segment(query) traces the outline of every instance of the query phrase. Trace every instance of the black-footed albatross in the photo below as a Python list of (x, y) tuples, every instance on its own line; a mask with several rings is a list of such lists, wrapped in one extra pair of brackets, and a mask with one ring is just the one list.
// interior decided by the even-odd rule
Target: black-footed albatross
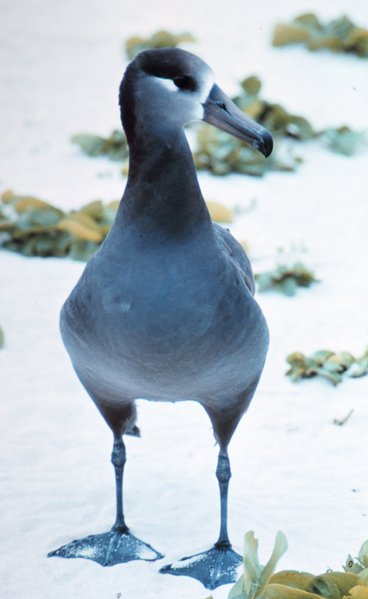
[(209, 550), (163, 567), (160, 572), (194, 577), (210, 589), (234, 581), (241, 558), (232, 548), (227, 531), (227, 502), (229, 481), (231, 474), (228, 453), (229, 442), (256, 389), (264, 364), (268, 346), (268, 329), (263, 315), (254, 298), (254, 279), (249, 261), (241, 246), (226, 229), (212, 223), (200, 190), (191, 153), (184, 131), (187, 123), (203, 120), (241, 139), (267, 156), (272, 152), (272, 138), (268, 131), (247, 117), (214, 82), (214, 75), (209, 66), (195, 55), (179, 49), (165, 48), (141, 52), (127, 67), (120, 89), (121, 117), (128, 141), (130, 158), (128, 179), (113, 227), (100, 248), (88, 262), (80, 279), (63, 306), (61, 313), (61, 334), (77, 375), (112, 431), (114, 438), (112, 457), (116, 481), (116, 520), (111, 531), (76, 540), (52, 552), (48, 556), (91, 559), (105, 566), (138, 559), (155, 560), (164, 557), (130, 532), (124, 517), (122, 485), (126, 455), (123, 434), (137, 434), (135, 400), (139, 398), (155, 401), (195, 401), (201, 404), (210, 418), (219, 450), (216, 474), (220, 491), (221, 521), (219, 539)]

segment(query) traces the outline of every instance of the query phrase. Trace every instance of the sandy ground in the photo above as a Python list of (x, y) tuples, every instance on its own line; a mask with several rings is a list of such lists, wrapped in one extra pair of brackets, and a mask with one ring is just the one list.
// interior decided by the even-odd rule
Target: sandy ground
[[(133, 531), (166, 555), (162, 563), (135, 562), (105, 569), (87, 560), (46, 559), (46, 552), (74, 538), (108, 529), (113, 520), (114, 504), (110, 432), (75, 377), (58, 333), (58, 312), (63, 301), (83, 269), (83, 264), (59, 259), (28, 259), (1, 251), (0, 322), (6, 334), (6, 347), (0, 352), (1, 388), (0, 596), (6, 599), (88, 599), (132, 599), (136, 597), (203, 599), (209, 594), (196, 580), (158, 575), (160, 565), (206, 547), (215, 540), (218, 526), (218, 502), (215, 469), (217, 453), (207, 417), (196, 404), (164, 405), (139, 401), (139, 422), (143, 438), (127, 440), (126, 513)], [(285, 355), (296, 350), (308, 352), (327, 347), (361, 353), (367, 344), (367, 151), (351, 159), (337, 156), (312, 143), (299, 150), (305, 161), (295, 174), (272, 174), (262, 179), (234, 176), (220, 179), (201, 174), (200, 181), (205, 195), (231, 206), (254, 208), (238, 216), (231, 230), (238, 238), (248, 240), (255, 271), (273, 265), (278, 248), (298, 247), (304, 262), (314, 269), (321, 282), (291, 299), (272, 293), (258, 296), (271, 330), (271, 347), (264, 375), (249, 412), (239, 426), (230, 448), (233, 474), (230, 498), (230, 531), (235, 546), (241, 550), (243, 533), (252, 528), (261, 541), (261, 555), (268, 556), (277, 529), (285, 531), (290, 547), (280, 566), (318, 572), (340, 566), (348, 552), (356, 553), (368, 534), (367, 418), (367, 379), (347, 380), (337, 388), (320, 379), (293, 385), (285, 376)], [(347, 13), (360, 24), (368, 26), (368, 3), (361, 1), (318, 0), (245, 3), (240, 0), (189, 3), (182, 1), (150, 3), (84, 0), (55, 3), (37, 0), (17, 3), (1, 0), (2, 42), (0, 78), (1, 156), (0, 188), (38, 195), (63, 207), (78, 206), (94, 198), (113, 199), (121, 196), (124, 184), (117, 164), (83, 157), (68, 139), (79, 130), (105, 134), (118, 125), (117, 89), (124, 68), (123, 41), (129, 34), (147, 34), (159, 28), (192, 31), (200, 41), (191, 48), (209, 62), (218, 76), (218, 83), (231, 94), (244, 76), (256, 72), (265, 80), (265, 95), (310, 118), (317, 128), (345, 123), (368, 130), (367, 62), (353, 57), (308, 53), (300, 49), (274, 50), (268, 44), (273, 23), (310, 9), (327, 18)], [(345, 427), (334, 426), (333, 419), (344, 417), (352, 408), (354, 412)], [(229, 586), (214, 591), (214, 599), (227, 598)]]

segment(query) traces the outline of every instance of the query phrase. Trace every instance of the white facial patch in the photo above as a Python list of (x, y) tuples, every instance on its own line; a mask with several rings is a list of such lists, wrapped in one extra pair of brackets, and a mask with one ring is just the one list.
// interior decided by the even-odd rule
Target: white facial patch
[(198, 90), (199, 96), (199, 100), (201, 104), (205, 102), (212, 87), (214, 83), (214, 74), (212, 70), (208, 69), (209, 70), (205, 73), (204, 73), (202, 78), (201, 79), (201, 85), (199, 91)]
[(198, 99), (198, 103), (196, 109), (195, 120), (202, 120), (204, 115), (204, 110), (203, 105), (207, 99), (211, 89), (214, 84), (214, 72), (209, 68), (203, 74), (200, 81), (201, 81), (199, 90), (195, 93)]
[(160, 86), (171, 92), (178, 92), (178, 88), (175, 84), (172, 79), (157, 77), (156, 76), (155, 80)]
[(182, 126), (191, 122), (201, 121), (203, 119), (204, 111), (203, 105), (207, 99), (214, 82), (214, 75), (212, 70), (204, 64), (204, 68), (200, 69), (196, 76), (197, 89), (193, 91), (189, 89), (179, 89), (172, 79), (149, 75), (150, 84), (155, 86), (158, 92), (162, 89), (161, 95), (156, 97), (163, 115), (165, 112), (166, 118), (176, 122)]

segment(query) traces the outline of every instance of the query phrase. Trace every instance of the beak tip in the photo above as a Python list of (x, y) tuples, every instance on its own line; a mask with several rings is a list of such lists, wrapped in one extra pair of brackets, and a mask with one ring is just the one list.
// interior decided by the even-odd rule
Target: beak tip
[(266, 130), (265, 129), (262, 135), (262, 141), (257, 144), (257, 148), (265, 157), (265, 158), (269, 157), (272, 152), (273, 148), (273, 139), (270, 133)]
[(209, 93), (206, 101), (202, 104), (203, 108), (203, 120), (207, 122), (237, 138), (261, 152), (266, 158), (270, 155), (273, 149), (273, 140), (271, 135), (266, 128), (258, 124), (250, 118), (234, 104), (232, 100), (214, 83)]

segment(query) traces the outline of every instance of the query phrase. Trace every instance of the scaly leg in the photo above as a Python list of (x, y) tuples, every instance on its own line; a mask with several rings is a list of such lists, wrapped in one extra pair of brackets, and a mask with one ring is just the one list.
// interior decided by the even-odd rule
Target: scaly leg
[(227, 452), (227, 448), (222, 448), (219, 453), (216, 474), (218, 480), (220, 492), (220, 509), (221, 513), (220, 528), (220, 532), (218, 540), (212, 548), (204, 552), (189, 557), (185, 557), (174, 564), (167, 565), (160, 569), (160, 573), (167, 573), (179, 576), (184, 575), (192, 577), (198, 580), (207, 588), (212, 590), (221, 585), (235, 582), (237, 575), (237, 569), (242, 561), (242, 557), (233, 550), (229, 539), (227, 527), (228, 489), (231, 475), (230, 464)]
[(110, 566), (134, 560), (153, 561), (164, 557), (149, 545), (140, 540), (130, 533), (124, 519), (123, 506), (123, 476), (126, 459), (126, 450), (121, 436), (115, 437), (111, 459), (115, 471), (116, 491), (116, 520), (111, 530), (105, 533), (94, 535), (90, 535), (84, 538), (76, 540), (49, 553), (48, 557), (80, 558), (89, 559), (95, 561), (103, 566)]

